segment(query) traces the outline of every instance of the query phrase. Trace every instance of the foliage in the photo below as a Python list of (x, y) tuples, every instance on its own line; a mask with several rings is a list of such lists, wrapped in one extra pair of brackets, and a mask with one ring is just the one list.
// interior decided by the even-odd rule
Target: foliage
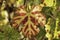
[(0, 26), (0, 40), (18, 40), (18, 39), (20, 36), (18, 32), (14, 29), (12, 29), (14, 28), (9, 25), (2, 25), (4, 26)]
[[(19, 26), (20, 27), (20, 29), (17, 28), (16, 30), (14, 27), (10, 25), (10, 22), (8, 18), (9, 18), (9, 15), (12, 15), (10, 13), (9, 14), (7, 10), (4, 9), (6, 7), (6, 5), (9, 5), (9, 7), (11, 7), (10, 5), (14, 4), (15, 9), (18, 8), (20, 5), (23, 5), (25, 1), (26, 3), (31, 5), (33, 4), (33, 5), (43, 4), (41, 6), (43, 6), (42, 10), (41, 11), (46, 16), (46, 23), (44, 27), (38, 25), (38, 28), (41, 30), (39, 32), (38, 35), (36, 35), (36, 38), (37, 40), (60, 40), (60, 0), (45, 0), (43, 1), (43, 0), (34, 0), (32, 1), (32, 0), (28, 0), (28, 3), (27, 3), (27, 0), (18, 0), (18, 1), (15, 0), (15, 1), (14, 0), (13, 1), (12, 0), (8, 2), (8, 0), (5, 1), (5, 0), (2, 2), (2, 0), (0, 1), (0, 40), (29, 40), (29, 38), (25, 38), (22, 32), (20, 31), (21, 30), (21, 25)], [(28, 9), (29, 12), (29, 9), (27, 8), (26, 9)], [(15, 11), (14, 9), (13, 11)], [(14, 13), (14, 12), (11, 12)], [(33, 2), (33, 1), (35, 1)], [(5, 4), (7, 4), (5, 5)], [(32, 9), (32, 8), (31, 8)], [(10, 9), (9, 9), (10, 10)]]

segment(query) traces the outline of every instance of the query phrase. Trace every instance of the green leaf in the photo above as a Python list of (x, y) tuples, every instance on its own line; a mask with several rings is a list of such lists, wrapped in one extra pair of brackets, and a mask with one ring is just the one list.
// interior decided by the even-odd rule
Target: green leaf
[(2, 40), (6, 40), (4, 39), (9, 40), (19, 40), (17, 39), (21, 36), (20, 35), (17, 30), (16, 30), (12, 27), (9, 25), (3, 25), (5, 26), (0, 26), (0, 30), (2, 30), (3, 32), (0, 31), (0, 39)]

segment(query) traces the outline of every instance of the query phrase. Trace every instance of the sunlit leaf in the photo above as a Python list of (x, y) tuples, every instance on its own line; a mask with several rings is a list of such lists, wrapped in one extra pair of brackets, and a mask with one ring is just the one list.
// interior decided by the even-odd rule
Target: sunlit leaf
[(52, 7), (54, 3), (54, 0), (44, 0), (44, 3), (47, 5), (45, 6)]

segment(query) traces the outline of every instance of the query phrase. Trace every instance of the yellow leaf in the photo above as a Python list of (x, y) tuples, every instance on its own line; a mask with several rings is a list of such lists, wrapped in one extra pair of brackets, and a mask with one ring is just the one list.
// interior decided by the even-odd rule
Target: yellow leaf
[(4, 10), (4, 11), (1, 12), (1, 16), (4, 18), (8, 18), (8, 12)]
[(44, 0), (44, 3), (47, 5), (45, 6), (52, 7), (54, 3), (53, 4), (54, 0)]

